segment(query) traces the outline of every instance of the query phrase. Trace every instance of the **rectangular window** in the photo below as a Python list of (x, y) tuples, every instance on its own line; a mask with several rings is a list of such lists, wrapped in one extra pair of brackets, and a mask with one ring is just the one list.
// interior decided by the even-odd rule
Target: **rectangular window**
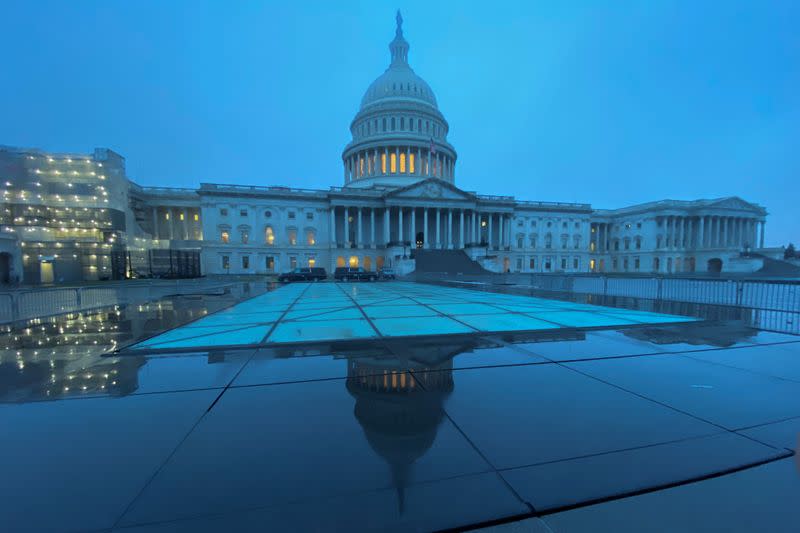
[(536, 259), (533, 257), (531, 257), (529, 261), (529, 269), (531, 270), (535, 270), (536, 264)]
[(406, 154), (402, 153), (404, 154), (400, 154), (400, 173), (405, 173), (406, 171)]
[(629, 250), (630, 248), (630, 244), (629, 240), (626, 239), (624, 242), (624, 248), (625, 250)]
[(397, 154), (394, 153), (390, 154), (390, 172), (394, 174), (395, 173), (397, 172), (397, 160), (396, 155)]
[(247, 217), (248, 215), (248, 211), (245, 209), (240, 209), (240, 216), (243, 217)]
[(573, 260), (573, 268), (574, 270), (578, 270), (579, 269), (580, 261), (578, 257), (575, 257)]
[(274, 257), (272, 256), (266, 256), (265, 261), (266, 270), (269, 272), (273, 272), (274, 270), (274, 264), (275, 266)]
[(623, 260), (623, 267), (624, 271), (628, 271), (629, 265), (629, 261), (627, 257), (626, 256)]
[(567, 260), (566, 258), (562, 258), (561, 261), (561, 268), (562, 270), (566, 270), (567, 268)]
[(241, 237), (241, 240), (242, 244), (247, 244), (249, 240), (249, 232), (246, 230), (242, 230), (240, 233)]
[(290, 256), (289, 260), (290, 262), (290, 269), (294, 269), (297, 268), (297, 257), (295, 256)]
[(516, 270), (518, 271), (522, 271), (523, 267), (523, 259), (521, 258), (517, 258), (516, 263)]
[(229, 270), (230, 266), (230, 257), (227, 255), (223, 255), (222, 258), (222, 269), (227, 270)]
[(194, 214), (193, 217), (194, 221), (199, 221), (199, 214)]
[(185, 218), (184, 213), (182, 213), (179, 214), (179, 218), (182, 222), (184, 219)]
[(316, 244), (315, 235), (314, 231), (312, 230), (308, 230), (307, 233), (306, 237), (306, 241), (309, 246), (312, 246)]
[(289, 230), (288, 231), (288, 236), (289, 244), (293, 246), (297, 244), (297, 231), (293, 229)]
[(170, 219), (170, 215), (171, 214), (167, 213), (165, 215), (165, 220), (169, 220)]
[(640, 269), (640, 259), (639, 257), (635, 257), (634, 260), (634, 267), (635, 271), (639, 271)]
[(409, 173), (413, 174), (416, 172), (415, 167), (415, 155), (416, 154), (412, 153), (409, 156)]
[(229, 237), (230, 239), (229, 232), (227, 231), (222, 231), (221, 234), (221, 241), (226, 244), (229, 243)]
[(288, 218), (291, 219), (295, 219), (296, 217), (296, 213), (292, 211), (288, 212)]
[(228, 216), (228, 209), (226, 208), (221, 208), (220, 211), (220, 215), (223, 216)]
[(313, 220), (314, 216), (313, 212), (307, 212), (306, 215), (306, 219), (309, 220)]
[(387, 167), (386, 154), (382, 152), (381, 157), (381, 172), (384, 174), (388, 173), (387, 172)]
[(545, 271), (550, 271), (552, 267), (551, 260), (552, 259), (548, 256), (547, 256), (544, 263)]
[(523, 247), (523, 237), (518, 237), (517, 242), (517, 248), (522, 249)]
[(249, 261), (250, 257), (247, 255), (243, 256), (242, 257), (242, 268), (245, 269), (249, 269)]

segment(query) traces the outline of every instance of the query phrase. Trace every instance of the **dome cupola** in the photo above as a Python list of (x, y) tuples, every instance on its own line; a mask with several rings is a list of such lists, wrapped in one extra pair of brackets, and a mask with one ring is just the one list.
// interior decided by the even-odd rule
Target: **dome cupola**
[(397, 11), (395, 36), (389, 45), (391, 62), (385, 72), (372, 82), (363, 96), (360, 108), (351, 124), (352, 140), (343, 151), (345, 186), (366, 187), (375, 185), (390, 186), (403, 186), (433, 176), (453, 183), (457, 155), (453, 147), (447, 142), (448, 124), (438, 108), (436, 97), (428, 84), (412, 70), (408, 62), (409, 45), (403, 34), (403, 18)]

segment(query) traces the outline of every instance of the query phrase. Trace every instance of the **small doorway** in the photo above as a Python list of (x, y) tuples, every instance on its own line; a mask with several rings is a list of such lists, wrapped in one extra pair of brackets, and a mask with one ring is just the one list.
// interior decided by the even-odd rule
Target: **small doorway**
[(53, 262), (49, 261), (42, 261), (40, 264), (40, 283), (45, 284), (49, 284), (53, 283), (54, 279)]
[(420, 249), (424, 247), (424, 233), (419, 231), (416, 235), (416, 248)]
[(713, 258), (708, 260), (707, 267), (709, 273), (720, 273), (722, 270), (722, 266), (723, 264), (721, 258)]
[(0, 253), (0, 284), (6, 284), (10, 283), (11, 263), (11, 254), (3, 252), (5, 253)]

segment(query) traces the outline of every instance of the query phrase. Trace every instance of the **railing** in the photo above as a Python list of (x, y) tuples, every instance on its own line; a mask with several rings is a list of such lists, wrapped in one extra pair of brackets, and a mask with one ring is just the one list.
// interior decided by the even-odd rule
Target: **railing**
[(106, 307), (151, 301), (172, 294), (180, 294), (187, 295), (227, 289), (231, 284), (227, 282), (211, 282), (203, 280), (154, 280), (150, 282), (130, 283), (99, 287), (92, 286), (43, 289), (23, 289), (5, 292), (0, 292), (0, 323), (7, 323), (68, 313), (81, 312)]

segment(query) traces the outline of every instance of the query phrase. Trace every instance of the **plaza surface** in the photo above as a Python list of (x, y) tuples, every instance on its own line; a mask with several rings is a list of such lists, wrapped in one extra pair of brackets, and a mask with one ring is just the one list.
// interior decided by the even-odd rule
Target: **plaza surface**
[[(206, 318), (231, 317), (223, 340), (243, 346), (146, 348), (140, 337), (130, 338), (129, 347), (86, 366), (39, 359), (39, 341), (15, 331), (9, 342), (29, 358), (0, 367), (0, 389), (17, 393), (0, 396), (0, 427), (10, 428), (1, 441), (0, 522), (7, 531), (209, 532), (214, 531), (421, 531), (484, 526), (495, 530), (573, 533), (603, 531), (795, 531), (800, 515), (796, 502), (800, 481), (794, 455), (800, 430), (800, 337), (752, 329), (740, 322), (688, 321), (681, 317), (541, 299), (411, 284), (337, 284), (292, 285), (242, 302)], [(379, 320), (370, 307), (438, 312), (415, 317), (419, 331), (413, 335), (392, 335), (376, 330), (372, 336), (269, 342), (282, 317), (257, 323), (268, 328), (253, 347), (234, 332), (253, 326), (240, 318), (283, 300), (292, 300), (280, 312), (290, 325), (292, 311), (358, 309), (367, 323)], [(469, 333), (430, 334), (425, 321), (443, 315), (461, 325), (471, 316), (528, 317), (553, 325), (537, 330), (495, 332), (474, 327)], [(579, 326), (560, 317), (568, 313), (598, 315), (600, 323), (585, 320)], [(53, 390), (50, 367), (66, 369)], [(143, 319), (148, 325), (163, 313), (159, 308)], [(337, 307), (294, 307), (326, 302)], [(188, 330), (201, 319), (170, 331)]]
[(545, 299), (403, 282), (373, 284), (355, 283), (305, 283), (291, 284), (134, 345), (132, 349), (161, 350), (238, 346), (249, 346), (343, 340), (450, 335), (465, 335), (494, 332), (554, 330), (564, 328), (591, 328), (692, 321), (694, 318)]

